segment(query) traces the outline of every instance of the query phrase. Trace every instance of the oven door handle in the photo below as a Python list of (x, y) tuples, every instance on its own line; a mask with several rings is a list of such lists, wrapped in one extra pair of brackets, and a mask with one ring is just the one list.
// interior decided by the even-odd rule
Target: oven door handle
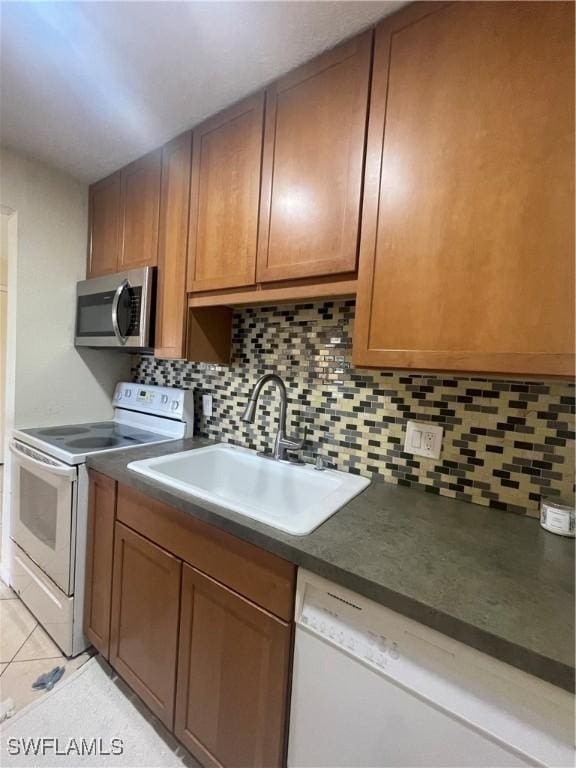
[(124, 278), (116, 290), (112, 304), (112, 324), (114, 333), (120, 344), (125, 345), (128, 337), (123, 335), (120, 330), (118, 320), (118, 307), (122, 294), (130, 285), (128, 279)]
[(24, 448), (17, 442), (12, 440), (9, 447), (11, 452), (18, 460), (22, 465), (27, 466), (32, 470), (39, 469), (54, 475), (70, 479), (72, 482), (76, 477), (76, 468), (61, 464), (52, 459), (45, 461), (35, 458)]

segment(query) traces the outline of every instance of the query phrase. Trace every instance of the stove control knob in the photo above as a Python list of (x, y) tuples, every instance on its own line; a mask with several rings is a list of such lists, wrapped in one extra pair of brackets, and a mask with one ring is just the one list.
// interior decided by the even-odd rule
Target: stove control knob
[(168, 395), (164, 394), (161, 397), (161, 403), (164, 404), (168, 403)]
[(173, 400), (171, 404), (171, 408), (174, 412), (175, 411), (178, 409), (179, 405), (179, 401), (177, 400)]
[(118, 401), (122, 400), (123, 396), (123, 395), (121, 391), (117, 394), (116, 398)]
[(131, 396), (131, 390), (127, 388), (126, 390), (125, 388), (124, 394), (126, 398), (130, 398)]

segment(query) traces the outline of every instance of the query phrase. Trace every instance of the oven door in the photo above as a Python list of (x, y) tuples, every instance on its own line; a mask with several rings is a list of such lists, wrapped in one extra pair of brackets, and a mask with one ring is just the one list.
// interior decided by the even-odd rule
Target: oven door
[(11, 524), (12, 538), (33, 561), (68, 595), (73, 594), (77, 490), (77, 469), (59, 461), (13, 438), (10, 445), (12, 460), (12, 517)]
[(147, 349), (151, 343), (151, 301), (153, 293), (153, 271), (150, 267), (98, 278), (94, 278), (79, 282), (77, 286), (77, 298), (75, 342), (76, 346), (102, 347), (109, 348)]

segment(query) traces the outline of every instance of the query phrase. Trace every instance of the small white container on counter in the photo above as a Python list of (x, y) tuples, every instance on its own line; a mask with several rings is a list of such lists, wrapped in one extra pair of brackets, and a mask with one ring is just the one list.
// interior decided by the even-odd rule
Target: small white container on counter
[(546, 498), (541, 500), (540, 520), (541, 526), (550, 532), (569, 537), (575, 537), (576, 531), (576, 516), (574, 504), (564, 499), (558, 499)]

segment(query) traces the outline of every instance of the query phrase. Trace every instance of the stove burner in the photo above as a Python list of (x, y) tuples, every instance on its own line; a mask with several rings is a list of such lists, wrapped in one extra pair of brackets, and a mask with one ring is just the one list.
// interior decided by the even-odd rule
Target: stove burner
[(99, 448), (114, 447), (122, 444), (122, 441), (116, 438), (106, 437), (87, 437), (73, 440), (68, 443), (69, 446), (75, 448), (85, 448), (90, 449)]
[(89, 432), (86, 428), (70, 426), (72, 427), (61, 427), (49, 428), (41, 430), (40, 433), (42, 436), (55, 437), (62, 437), (81, 434)]

